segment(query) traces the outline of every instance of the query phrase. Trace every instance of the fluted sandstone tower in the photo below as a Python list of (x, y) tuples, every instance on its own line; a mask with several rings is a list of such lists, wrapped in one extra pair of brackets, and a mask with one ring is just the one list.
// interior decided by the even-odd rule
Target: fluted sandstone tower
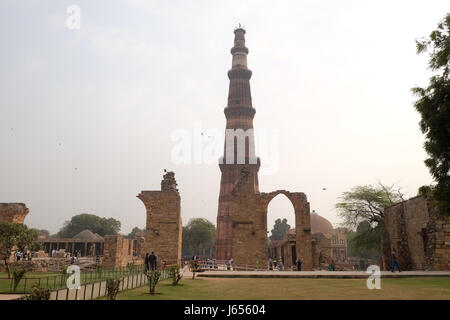
[(219, 165), (221, 172), (221, 181), (217, 220), (217, 226), (215, 248), (215, 255), (216, 259), (221, 260), (232, 258), (232, 227), (231, 192), (239, 179), (242, 169), (246, 169), (255, 173), (253, 184), (254, 192), (259, 192), (258, 182), (258, 178), (257, 174), (260, 166), (260, 159), (255, 156), (254, 152), (255, 148), (253, 130), (253, 119), (256, 112), (252, 105), (250, 86), (249, 81), (253, 72), (247, 68), (247, 55), (249, 51), (245, 44), (245, 35), (246, 31), (243, 28), (239, 27), (234, 30), (235, 37), (234, 40), (234, 45), (231, 50), (232, 58), (232, 68), (228, 71), (228, 75), (230, 82), (229, 87), (228, 104), (224, 111), (226, 118), (226, 133), (224, 157), (219, 160)]

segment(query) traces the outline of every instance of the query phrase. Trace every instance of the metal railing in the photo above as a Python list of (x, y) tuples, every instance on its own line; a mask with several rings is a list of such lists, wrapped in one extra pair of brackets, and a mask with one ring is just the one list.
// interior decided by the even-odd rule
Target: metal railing
[[(272, 270), (270, 270), (268, 264), (260, 265), (255, 265), (257, 264), (251, 265), (250, 264), (244, 265), (237, 265), (233, 263), (230, 263), (226, 260), (217, 260), (213, 262), (205, 260), (198, 260), (198, 267), (196, 272), (208, 271), (279, 271), (279, 265), (272, 267)], [(283, 270), (287, 271), (296, 269), (296, 266), (292, 266), (288, 267), (283, 267)]]
[[(67, 287), (67, 280), (72, 274), (61, 273), (54, 275), (48, 276), (32, 277), (34, 276), (28, 277), (26, 275), (20, 280), (16, 289), (14, 291), (14, 281), (13, 277), (9, 278), (0, 278), (0, 293), (14, 293), (18, 294), (27, 293), (31, 293), (35, 285), (41, 288), (52, 290), (56, 290)], [(97, 270), (81, 272), (80, 277), (81, 284), (87, 284), (104, 280), (111, 278), (120, 278), (129, 275), (139, 273), (144, 271), (144, 265), (135, 265), (131, 266), (127, 266), (109, 269), (97, 269)]]
[[(91, 300), (103, 297), (107, 295), (107, 281), (105, 279), (100, 281), (82, 284), (78, 289), (61, 288), (50, 292), (50, 300)], [(119, 288), (119, 292), (122, 291), (137, 288), (148, 284), (147, 274), (143, 270), (139, 270), (135, 273), (132, 273), (127, 275), (114, 278), (120, 280)], [(170, 273), (169, 268), (158, 270), (161, 271), (160, 281), (170, 278)], [(28, 300), (28, 296), (23, 296), (15, 300)], [(110, 276), (106, 279), (112, 278)]]

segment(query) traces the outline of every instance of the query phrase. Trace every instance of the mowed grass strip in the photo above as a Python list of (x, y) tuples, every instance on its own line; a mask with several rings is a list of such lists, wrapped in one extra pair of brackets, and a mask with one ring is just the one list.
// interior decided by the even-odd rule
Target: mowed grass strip
[[(36, 278), (41, 278), (41, 285), (47, 284), (45, 283), (46, 277), (49, 277), (49, 288), (53, 284), (54, 276), (58, 277), (62, 274), (51, 272), (52, 273), (44, 272), (30, 272), (26, 273), (19, 283), (17, 290), (17, 292), (23, 292), (24, 287), (25, 283), (25, 278), (27, 278), (27, 285), (26, 292), (31, 292), (31, 288), (34, 284), (38, 284), (39, 280)], [(11, 281), (13, 277), (11, 272), (11, 279), (8, 279), (8, 274), (5, 272), (0, 272), (0, 293), (9, 293), (10, 291)]]
[(159, 283), (156, 288), (156, 295), (149, 295), (147, 286), (118, 293), (117, 299), (128, 300), (213, 300), (265, 300), (269, 299), (276, 300), (326, 299), (337, 300), (370, 300), (374, 299), (387, 300), (413, 299), (422, 300), (434, 299), (443, 300), (450, 300), (450, 277), (431, 277), (429, 278), (413, 278), (381, 279), (381, 289), (368, 290), (366, 286), (366, 279), (273, 279), (261, 278), (257, 279), (239, 278), (212, 278), (182, 279), (178, 286), (172, 286), (170, 280), (166, 280)]

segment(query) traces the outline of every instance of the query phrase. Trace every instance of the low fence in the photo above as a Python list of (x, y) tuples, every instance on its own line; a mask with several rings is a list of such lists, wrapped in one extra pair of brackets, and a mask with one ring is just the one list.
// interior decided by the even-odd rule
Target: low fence
[[(106, 280), (101, 282), (90, 283), (82, 285), (79, 289), (62, 289), (51, 292), (50, 296), (50, 300), (91, 300), (106, 296), (107, 294), (106, 284)], [(148, 284), (148, 280), (147, 275), (141, 272), (141, 273), (129, 275), (124, 277), (120, 278), (119, 292), (122, 291), (139, 287), (143, 286)], [(167, 269), (165, 270), (161, 270), (161, 276), (160, 281), (167, 279), (169, 273)]]
[[(197, 260), (198, 268), (195, 272), (210, 271), (267, 271), (275, 271), (280, 270), (278, 265), (274, 266), (270, 269), (269, 265), (236, 265), (226, 260), (218, 260), (214, 261), (210, 260), (209, 261), (205, 260)], [(297, 266), (291, 266), (289, 267), (283, 267), (283, 271), (297, 271)]]
[[(77, 289), (62, 288), (50, 292), (50, 296), (49, 300), (91, 300), (103, 297), (107, 295), (107, 281), (106, 280), (83, 284)], [(137, 288), (148, 284), (148, 279), (146, 274), (141, 270), (139, 272), (120, 277), (107, 277), (109, 278), (120, 279), (119, 292), (122, 291)], [(160, 281), (164, 280), (170, 277), (169, 269), (162, 269), (161, 272)], [(26, 297), (22, 297), (17, 300), (26, 300)]]
[[(67, 288), (67, 280), (72, 274), (61, 273), (55, 275), (38, 277), (34, 276), (28, 277), (26, 275), (20, 281), (14, 291), (14, 281), (13, 277), (9, 278), (0, 278), (0, 293), (13, 293), (17, 294), (26, 293), (31, 293), (34, 285), (45, 289), (54, 290), (63, 289)], [(121, 278), (121, 277), (144, 272), (144, 265), (134, 265), (132, 266), (126, 266), (118, 268), (108, 269), (100, 269), (92, 271), (82, 272), (80, 274), (80, 280), (81, 284), (88, 284), (108, 279), (109, 278)]]

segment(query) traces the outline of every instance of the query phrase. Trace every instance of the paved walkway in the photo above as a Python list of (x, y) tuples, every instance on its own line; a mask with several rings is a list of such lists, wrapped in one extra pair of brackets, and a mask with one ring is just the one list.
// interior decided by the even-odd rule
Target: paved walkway
[[(284, 271), (208, 271), (204, 272), (196, 273), (196, 277), (211, 277), (234, 278), (351, 278), (367, 278), (371, 275), (363, 271)], [(405, 271), (399, 272), (381, 271), (381, 278), (394, 278), (417, 277), (450, 277), (450, 271)], [(192, 272), (186, 271), (184, 274), (185, 277), (192, 276)]]
[(0, 300), (9, 300), (16, 299), (22, 296), (23, 295), (17, 294), (0, 294)]

